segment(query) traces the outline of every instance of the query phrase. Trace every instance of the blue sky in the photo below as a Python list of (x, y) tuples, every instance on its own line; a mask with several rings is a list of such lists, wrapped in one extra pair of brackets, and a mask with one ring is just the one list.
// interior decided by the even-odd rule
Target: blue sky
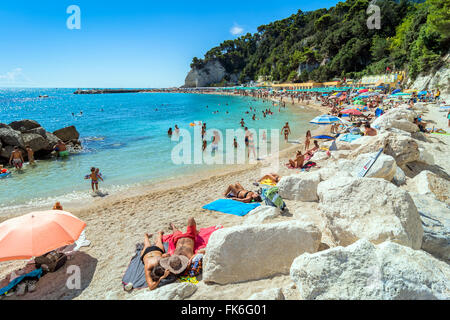
[[(183, 85), (193, 56), (202, 57), (206, 51), (227, 39), (233, 39), (241, 33), (256, 32), (257, 26), (290, 16), (299, 9), (307, 11), (334, 6), (338, 1), (334, 0), (284, 1), (251, 0), (205, 1), (164, 1), (142, 0), (117, 1), (91, 0), (47, 0), (31, 1), (16, 0), (0, 2), (0, 26), (2, 37), (0, 49), (0, 87), (13, 86), (40, 87), (166, 87)], [(79, 5), (81, 12), (81, 30), (69, 30), (65, 23), (70, 16), (66, 11), (70, 5)]]

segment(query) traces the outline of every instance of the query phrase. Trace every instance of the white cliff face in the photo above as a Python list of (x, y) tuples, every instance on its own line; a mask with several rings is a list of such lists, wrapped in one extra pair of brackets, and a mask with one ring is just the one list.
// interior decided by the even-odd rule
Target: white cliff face
[(205, 87), (209, 86), (213, 84), (220, 83), (224, 78), (227, 74), (230, 78), (230, 82), (237, 82), (237, 75), (229, 75), (219, 61), (216, 60), (207, 62), (203, 68), (199, 69), (193, 68), (189, 73), (186, 78), (184, 87), (190, 88), (193, 87)]
[(409, 87), (419, 90), (419, 91), (433, 89), (439, 87), (443, 93), (450, 92), (450, 53), (444, 59), (445, 63), (444, 66), (440, 68), (437, 72), (427, 75), (421, 75), (417, 77), (415, 81), (409, 84)]

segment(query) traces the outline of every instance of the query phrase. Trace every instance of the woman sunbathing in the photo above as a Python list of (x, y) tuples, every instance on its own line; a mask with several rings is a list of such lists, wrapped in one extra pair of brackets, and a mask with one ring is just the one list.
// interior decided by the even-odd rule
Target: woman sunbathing
[(305, 160), (304, 155), (302, 155), (301, 151), (297, 151), (296, 158), (297, 159), (293, 160), (290, 159), (288, 164), (285, 165), (289, 165), (293, 168), (302, 168)]
[(274, 182), (275, 184), (279, 182), (281, 178), (280, 176), (274, 173), (270, 173), (272, 174), (268, 174), (262, 177), (258, 182), (260, 182), (260, 183), (265, 180), (270, 180)]
[(316, 151), (317, 152), (320, 148), (318, 143), (316, 139), (314, 142), (314, 148), (311, 149), (305, 154), (308, 158), (308, 160), (312, 158)]
[(256, 193), (245, 189), (238, 183), (234, 184), (236, 185), (231, 185), (229, 186), (224, 194), (224, 196), (233, 200), (234, 200), (245, 203), (250, 203), (254, 201), (257, 202), (261, 202), (262, 200), (259, 194)]
[(151, 234), (146, 234), (144, 240), (144, 248), (141, 255), (141, 259), (145, 266), (145, 275), (146, 281), (151, 291), (156, 289), (159, 285), (160, 281), (166, 278), (170, 275), (170, 271), (164, 270), (160, 264), (160, 260), (168, 256), (165, 252), (162, 239), (164, 232), (160, 230), (157, 240), (153, 246), (150, 240), (152, 236)]

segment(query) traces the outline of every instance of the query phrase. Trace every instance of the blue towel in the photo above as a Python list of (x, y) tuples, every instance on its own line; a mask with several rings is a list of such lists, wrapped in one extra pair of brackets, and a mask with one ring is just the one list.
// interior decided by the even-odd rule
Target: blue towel
[(358, 139), (362, 137), (361, 135), (346, 134), (342, 136), (341, 136), (339, 140), (341, 141), (350, 142), (351, 142)]
[(260, 206), (260, 203), (254, 203), (246, 204), (248, 203), (243, 203), (229, 199), (219, 199), (203, 207), (203, 209), (214, 211), (241, 216), (245, 216), (251, 211)]
[(42, 267), (24, 275), (20, 276), (16, 278), (12, 281), (5, 287), (0, 289), (0, 296), (6, 293), (12, 289), (16, 286), (23, 280), (26, 278), (40, 278), (42, 274)]

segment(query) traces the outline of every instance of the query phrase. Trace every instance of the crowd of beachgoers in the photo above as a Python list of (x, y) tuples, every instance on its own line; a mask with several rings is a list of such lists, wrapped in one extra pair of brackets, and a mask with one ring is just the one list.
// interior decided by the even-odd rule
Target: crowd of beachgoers
[[(58, 260), (64, 251), (70, 258), (57, 270), (44, 270), (46, 274), (37, 283), (33, 259), (23, 263), (18, 273), (18, 262), (2, 262), (0, 288), (6, 287), (17, 275), (32, 274), (6, 293), (8, 299), (24, 299), (130, 299), (168, 300), (189, 299), (199, 300), (218, 299), (296, 300), (307, 299), (450, 299), (450, 252), (448, 235), (450, 207), (449, 143), (450, 112), (439, 90), (422, 92), (369, 88), (357, 90), (318, 92), (299, 92), (284, 90), (249, 90), (219, 91), (207, 89), (196, 93), (239, 95), (272, 101), (274, 106), (285, 107), (286, 103), (319, 109), (324, 114), (312, 120), (319, 128), (289, 141), (290, 124), (281, 129), (285, 139), (292, 146), (281, 152), (275, 166), (270, 159), (227, 172), (150, 189), (131, 196), (116, 195), (84, 208), (64, 207), (86, 223), (86, 228), (74, 247), (57, 249)], [(81, 282), (78, 288), (67, 288), (68, 269), (72, 264), (81, 268)], [(249, 134), (245, 142), (248, 149), (253, 143)], [(59, 203), (54, 209), (62, 209)]]

